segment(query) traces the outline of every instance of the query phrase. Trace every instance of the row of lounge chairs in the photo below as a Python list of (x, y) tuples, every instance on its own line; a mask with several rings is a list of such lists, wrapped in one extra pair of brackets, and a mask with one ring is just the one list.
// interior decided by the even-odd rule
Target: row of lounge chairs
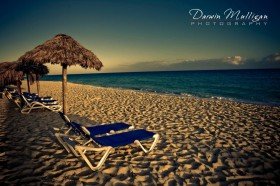
[[(62, 107), (51, 97), (40, 97), (36, 94), (24, 93), (20, 95), (18, 93), (5, 90), (4, 94), (8, 99), (12, 101), (21, 109), (21, 113), (27, 114), (31, 112), (31, 110), (38, 109), (43, 109), (45, 108), (51, 111), (58, 112), (64, 122), (63, 126), (59, 129), (55, 129), (55, 136), (60, 144), (63, 146), (68, 153), (72, 153), (77, 157), (81, 157), (93, 171), (99, 170), (105, 162), (107, 158), (113, 150), (113, 149), (124, 146), (134, 144), (138, 145), (145, 153), (152, 151), (155, 147), (159, 139), (159, 134), (143, 129), (136, 129), (131, 125), (122, 122), (118, 123), (104, 124), (86, 127), (83, 125), (72, 121), (60, 111)], [(101, 159), (96, 163), (93, 164), (87, 153), (93, 152), (94, 156), (96, 153), (103, 152)], [(151, 142), (151, 146), (143, 145), (143, 141), (147, 141)]]
[(4, 90), (3, 94), (11, 101), (16, 104), (23, 114), (29, 114), (32, 110), (41, 109), (47, 109), (51, 111), (58, 112), (62, 109), (61, 105), (59, 105), (57, 100), (55, 100), (51, 97), (39, 97), (38, 94), (24, 92), (21, 94), (17, 93), (16, 91), (12, 91)]

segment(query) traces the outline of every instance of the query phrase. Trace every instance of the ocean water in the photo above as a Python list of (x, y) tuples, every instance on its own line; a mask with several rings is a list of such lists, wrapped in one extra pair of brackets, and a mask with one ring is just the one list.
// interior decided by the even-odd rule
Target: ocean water
[[(109, 87), (129, 89), (162, 93), (184, 95), (189, 95), (198, 97), (218, 99), (228, 99), (236, 101), (255, 103), (273, 105), (280, 105), (280, 69), (273, 70), (269, 69), (270, 70), (234, 70), (188, 71), (149, 72), (112, 73), (68, 75), (68, 81), (75, 83), (92, 85), (105, 87)], [(61, 81), (61, 75), (47, 75), (42, 80)]]

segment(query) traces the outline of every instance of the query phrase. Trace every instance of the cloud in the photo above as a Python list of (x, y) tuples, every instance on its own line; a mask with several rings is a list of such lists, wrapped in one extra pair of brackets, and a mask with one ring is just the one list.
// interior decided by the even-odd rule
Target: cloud
[(238, 55), (230, 57), (220, 58), (215, 59), (195, 60), (186, 60), (180, 59), (170, 60), (144, 61), (129, 65), (124, 65), (111, 70), (117, 72), (141, 71), (167, 71), (190, 70), (211, 70), (234, 69), (255, 69), (276, 68), (280, 68), (280, 53), (276, 53), (267, 56), (260, 60), (251, 59), (247, 59)]
[(139, 62), (134, 64), (128, 65), (124, 65), (114, 69), (114, 71), (120, 71), (118, 72), (125, 71), (167, 71), (188, 70), (206, 70), (227, 69), (236, 69), (240, 68), (241, 64), (240, 66), (227, 62), (225, 62), (224, 58), (220, 58), (222, 59), (216, 59), (196, 60), (185, 60), (177, 61), (173, 60), (169, 61), (169, 60), (164, 61), (164, 60), (155, 61)]
[(113, 69), (115, 71), (154, 71), (158, 69), (159, 70), (169, 70), (165, 68), (169, 65), (165, 62), (167, 61), (160, 60), (158, 61), (154, 61), (138, 62), (134, 64), (128, 65), (122, 65), (117, 68)]
[(231, 64), (235, 65), (239, 65), (243, 64), (245, 60), (240, 56), (232, 56), (234, 57), (230, 57), (224, 58), (224, 61)]
[(263, 61), (273, 63), (275, 62), (280, 63), (280, 53), (277, 52), (277, 53), (266, 56), (263, 60)]

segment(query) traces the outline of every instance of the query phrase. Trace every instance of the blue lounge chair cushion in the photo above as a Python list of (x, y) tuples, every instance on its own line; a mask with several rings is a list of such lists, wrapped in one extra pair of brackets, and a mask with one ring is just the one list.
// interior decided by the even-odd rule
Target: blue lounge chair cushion
[(86, 127), (88, 131), (89, 131), (92, 136), (103, 134), (110, 133), (110, 131), (117, 131), (124, 130), (130, 127), (131, 125), (124, 123), (121, 122), (119, 123), (106, 124), (94, 126), (88, 127)]
[(102, 146), (108, 146), (115, 147), (124, 146), (129, 144), (134, 143), (135, 140), (140, 140), (138, 141), (146, 140), (152, 138), (155, 134), (155, 133), (142, 129), (138, 129), (140, 130), (135, 130), (127, 132), (120, 133), (112, 135), (107, 136), (97, 137), (90, 135), (91, 138), (97, 143)]

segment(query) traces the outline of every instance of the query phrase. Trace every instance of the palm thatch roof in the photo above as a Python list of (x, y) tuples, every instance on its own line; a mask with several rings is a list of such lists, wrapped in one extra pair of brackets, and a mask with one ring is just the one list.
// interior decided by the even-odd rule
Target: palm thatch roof
[(66, 65), (68, 66), (75, 65), (79, 65), (85, 68), (94, 68), (99, 71), (103, 65), (102, 63), (94, 53), (87, 49), (82, 46), (70, 36), (63, 34), (59, 34), (42, 44), (36, 47), (19, 58), (19, 61), (23, 62), (24, 61), (33, 61), (39, 63), (46, 63)]
[(18, 64), (17, 62), (1, 62), (0, 65), (0, 87), (1, 87), (12, 84), (13, 85), (17, 85), (17, 83), (22, 81), (24, 78), (23, 72), (19, 71), (16, 71)]

